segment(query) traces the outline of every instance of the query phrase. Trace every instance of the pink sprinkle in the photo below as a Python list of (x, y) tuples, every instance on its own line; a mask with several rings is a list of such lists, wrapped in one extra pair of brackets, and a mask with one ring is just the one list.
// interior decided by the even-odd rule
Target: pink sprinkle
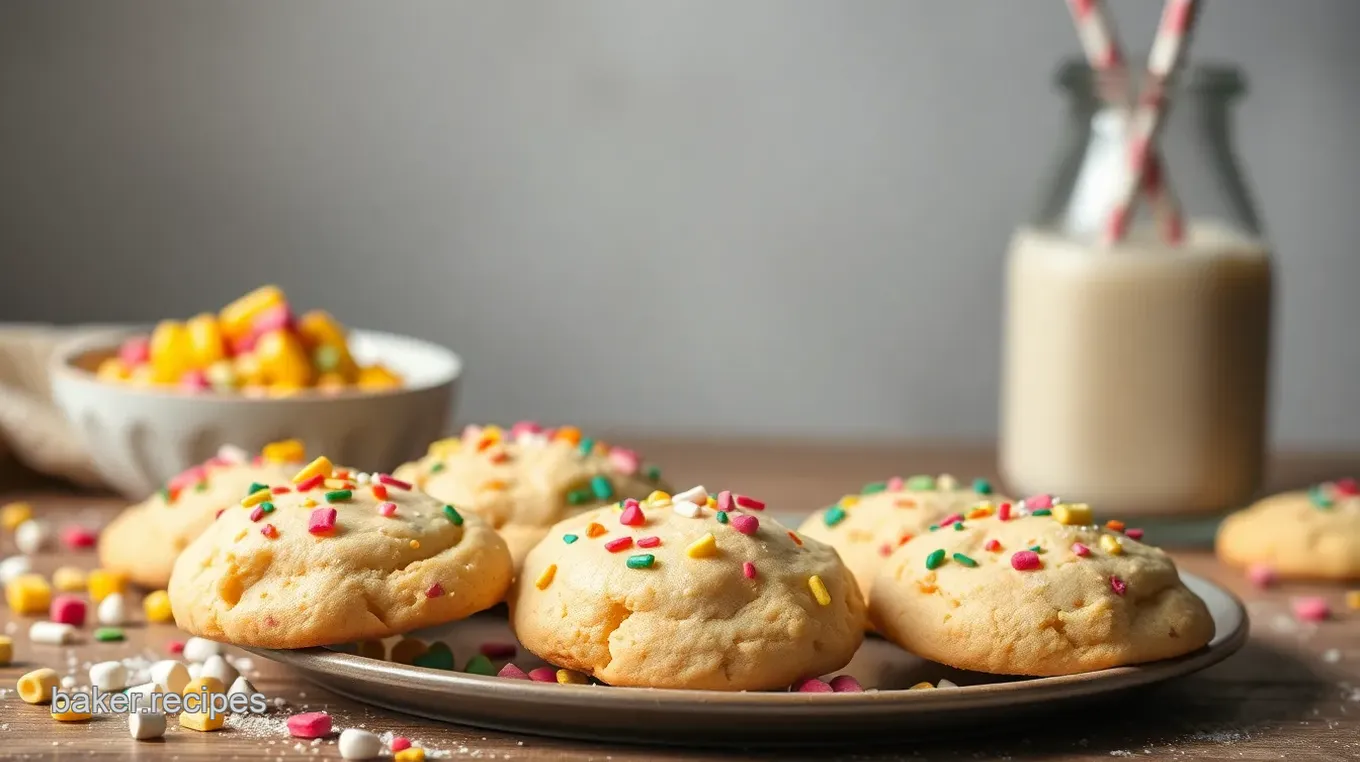
[(251, 458), (251, 465), (256, 466), (262, 466), (264, 462), (262, 455), (256, 455)]
[(62, 534), (62, 540), (65, 545), (72, 549), (77, 549), (93, 547), (97, 543), (98, 535), (86, 528), (76, 525), (69, 525), (64, 528)]
[(287, 725), (289, 732), (293, 737), (310, 739), (317, 738), (322, 738), (330, 734), (332, 729), (331, 717), (326, 712), (309, 712), (291, 716), (287, 720)]
[(1090, 555), (1091, 551), (1089, 547), (1079, 542), (1074, 542), (1071, 547), (1071, 551), (1076, 555), (1080, 557), (1086, 557)]
[(827, 683), (819, 679), (814, 678), (810, 678), (796, 684), (794, 689), (796, 692), (819, 693), (828, 693), (833, 692), (833, 688)]
[(516, 644), (508, 642), (498, 642), (491, 641), (480, 644), (479, 652), (483, 655), (491, 659), (503, 659), (513, 657), (518, 651)]
[(289, 487), (282, 485), (271, 487), (271, 494), (286, 494), (291, 491)]
[(1026, 498), (1024, 501), (1025, 507), (1031, 510), (1044, 509), (1050, 509), (1053, 505), (1053, 500), (1051, 495), (1045, 494), (1039, 494)]
[(623, 448), (616, 447), (610, 450), (608, 457), (610, 462), (619, 473), (626, 475), (632, 475), (637, 473), (641, 465), (639, 455), (634, 451)]
[(395, 488), (409, 491), (413, 489), (413, 485), (404, 481), (396, 479), (386, 474), (379, 474), (378, 479), (380, 483)]
[(396, 504), (391, 502), (382, 502), (377, 507), (378, 512), (385, 517), (391, 517), (395, 515), (397, 508)]
[(1304, 621), (1319, 622), (1330, 618), (1331, 614), (1330, 606), (1324, 598), (1312, 596), (1310, 597), (1297, 598), (1292, 601), (1293, 612), (1298, 619)]
[(637, 540), (637, 546), (641, 548), (651, 548), (659, 546), (661, 542), (660, 538), (655, 536), (650, 536)]
[(744, 562), (742, 566), (743, 572), (743, 576), (747, 579), (755, 579), (757, 574), (755, 565), (751, 562)]
[(186, 390), (193, 391), (201, 391), (209, 389), (211, 385), (207, 378), (205, 373), (201, 370), (191, 370), (184, 373), (180, 379), (180, 387)]
[(474, 424), (467, 424), (459, 436), (466, 442), (470, 441), (474, 442), (480, 439), (484, 427)]
[(632, 537), (628, 536), (623, 536), (605, 543), (605, 549), (612, 553), (615, 553), (632, 547), (633, 543)]
[(1136, 540), (1141, 540), (1144, 535), (1144, 530), (1137, 528), (1127, 529), (1124, 533), (1127, 537)]
[(645, 516), (639, 506), (635, 504), (624, 508), (619, 519), (620, 523), (627, 526), (642, 526), (645, 522)]
[(542, 430), (542, 426), (536, 422), (526, 420), (515, 423), (510, 429), (509, 433), (511, 439), (517, 439), (524, 435), (540, 433)]
[(556, 674), (556, 670), (551, 667), (540, 667), (532, 670), (527, 674), (532, 681), (555, 683), (557, 682)]
[(735, 503), (740, 507), (752, 510), (765, 510), (766, 503), (745, 495), (738, 494), (734, 496)]
[(266, 524), (261, 527), (261, 534), (268, 538), (273, 539), (277, 537), (278, 533), (276, 527), (271, 524)]
[(951, 525), (957, 522), (963, 521), (963, 515), (956, 513), (948, 516), (939, 522), (939, 526), (943, 527)]
[(993, 538), (987, 541), (984, 545), (984, 550), (992, 552), (1000, 550), (1001, 546), (998, 539)]
[(296, 485), (298, 492), (306, 492), (321, 485), (326, 477), (322, 474), (317, 474), (304, 480)]
[(427, 599), (439, 597), (444, 595), (445, 591), (440, 583), (436, 582), (429, 587), (425, 592), (425, 596)]
[(264, 513), (263, 508), (258, 505), (251, 510), (250, 519), (253, 522), (257, 522), (263, 517)]
[(497, 677), (511, 679), (525, 680), (529, 679), (529, 675), (512, 663), (507, 663), (497, 672)]
[(259, 338), (259, 334), (252, 331), (243, 336), (230, 341), (231, 350), (232, 355), (248, 354), (253, 351)]
[(1021, 571), (1037, 570), (1042, 567), (1041, 560), (1037, 552), (1029, 550), (1022, 550), (1013, 554), (1010, 559), (1013, 569)]
[(863, 692), (864, 688), (858, 680), (850, 675), (841, 674), (835, 677), (828, 683), (834, 692)]
[(730, 511), (732, 507), (732, 495), (730, 491), (719, 491), (716, 502), (716, 509), (719, 511)]
[(167, 645), (167, 650), (172, 654), (180, 654), (184, 651), (185, 643), (182, 641), (175, 640), (169, 642)]
[(215, 520), (221, 516), (225, 511), (225, 509), (220, 509), (215, 512), (214, 520)]
[(733, 516), (730, 520), (731, 526), (739, 532), (745, 535), (753, 535), (759, 530), (759, 522), (757, 518), (753, 516), (742, 514)]
[(1247, 578), (1255, 587), (1263, 589), (1269, 587), (1276, 581), (1277, 577), (1275, 570), (1270, 566), (1263, 564), (1254, 564), (1249, 566), (1246, 572)]
[(405, 737), (395, 736), (391, 742), (390, 748), (394, 753), (405, 750), (411, 747), (411, 741)]
[(129, 366), (135, 366), (150, 361), (149, 337), (132, 337), (123, 342), (119, 349), (118, 356), (121, 361)]
[(622, 503), (622, 508), (626, 510), (631, 507), (640, 508), (640, 502), (633, 498), (626, 498)]
[(291, 328), (294, 322), (292, 312), (285, 301), (267, 308), (259, 313), (252, 322), (251, 330), (257, 334), (263, 334), (275, 330)]
[(167, 487), (172, 490), (184, 488), (205, 480), (208, 478), (207, 469), (202, 466), (195, 466), (175, 476), (167, 483)]
[(316, 534), (326, 533), (330, 531), (334, 528), (336, 522), (337, 512), (335, 508), (325, 507), (318, 507), (311, 512), (309, 520), (309, 532)]
[(1127, 589), (1127, 585), (1123, 580), (1116, 576), (1110, 576), (1110, 585), (1113, 592), (1117, 595), (1121, 597), (1125, 595)]
[(884, 557), (890, 556), (894, 548), (888, 543), (883, 543), (879, 548), (879, 554)]
[(1351, 496), (1360, 495), (1360, 485), (1355, 478), (1342, 478), (1333, 482), (1333, 488), (1336, 493), (1343, 496)]
[(49, 619), (53, 622), (67, 624), (77, 627), (82, 627), (85, 623), (87, 607), (84, 600), (73, 595), (58, 595), (51, 602), (49, 613)]
[(895, 476), (887, 480), (886, 487), (886, 491), (894, 492), (901, 491), (904, 486), (904, 482), (902, 478), (898, 476)]
[(1001, 521), (1007, 521), (1011, 519), (1012, 505), (1008, 502), (1003, 502), (998, 507), (998, 519)]

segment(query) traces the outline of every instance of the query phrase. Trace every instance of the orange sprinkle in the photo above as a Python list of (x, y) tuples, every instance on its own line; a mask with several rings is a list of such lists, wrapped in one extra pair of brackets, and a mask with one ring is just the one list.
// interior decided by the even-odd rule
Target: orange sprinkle
[(420, 549), (420, 544), (418, 540), (412, 539), (409, 544), (412, 549)]
[(345, 480), (349, 479), (350, 475), (349, 471), (344, 469), (340, 469), (333, 472), (333, 478)]
[(897, 499), (895, 502), (896, 507), (903, 508), (913, 508), (917, 507), (916, 501), (912, 499)]
[(493, 463), (503, 463), (509, 460), (509, 454), (503, 449), (499, 449), (488, 456), (489, 460)]
[(371, 484), (371, 491), (374, 497), (379, 500), (386, 500), (388, 497), (387, 487), (382, 484)]
[(970, 510), (967, 515), (967, 519), (973, 519), (980, 518), (992, 515), (994, 509), (990, 506), (977, 506)]
[(913, 538), (913, 534), (903, 534), (898, 541), (899, 546), (907, 543)]
[(506, 481), (498, 480), (488, 480), (482, 484), (480, 489), (483, 491), (504, 491), (507, 487)]
[(788, 531), (788, 535), (797, 545), (802, 546), (803, 542), (799, 536), (792, 530)]
[(564, 426), (557, 429), (553, 439), (565, 440), (574, 445), (578, 445), (582, 437), (582, 433), (577, 427), (571, 426)]
[(1117, 520), (1108, 520), (1105, 526), (1112, 531), (1119, 532), (1123, 532), (1126, 526), (1124, 522)]
[(591, 522), (587, 528), (587, 536), (590, 538), (594, 538), (606, 533), (607, 529), (599, 523)]

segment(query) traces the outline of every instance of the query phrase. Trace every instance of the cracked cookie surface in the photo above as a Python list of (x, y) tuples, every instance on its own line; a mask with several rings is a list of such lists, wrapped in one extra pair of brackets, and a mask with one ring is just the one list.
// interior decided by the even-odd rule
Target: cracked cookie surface
[(663, 494), (597, 509), (558, 523), (528, 555), (509, 599), (512, 626), (524, 647), (552, 664), (584, 672), (612, 685), (719, 690), (759, 690), (785, 688), (797, 679), (833, 672), (848, 663), (862, 641), (866, 606), (853, 577), (830, 546), (794, 534), (761, 511), (757, 501), (723, 492), (710, 497), (698, 487), (673, 497)]
[(1003, 521), (1000, 511), (951, 524), (919, 536), (897, 549), (881, 568), (873, 586), (869, 612), (874, 625), (885, 637), (918, 656), (962, 669), (999, 674), (1045, 676), (1079, 673), (1184, 655), (1206, 645), (1214, 634), (1213, 620), (1205, 604), (1183, 584), (1172, 560), (1162, 550), (1143, 544), (1118, 529), (1092, 524), (1089, 506), (1057, 504), (1031, 514), (1021, 506)]
[(271, 648), (300, 648), (384, 637), (463, 618), (501, 601), (513, 574), (511, 558), (503, 540), (483, 521), (392, 479), (385, 483), (339, 474), (318, 484), (276, 483), (266, 499), (248, 497), (233, 504), (184, 550), (176, 562), (168, 590), (177, 626), (194, 635), (242, 645)]

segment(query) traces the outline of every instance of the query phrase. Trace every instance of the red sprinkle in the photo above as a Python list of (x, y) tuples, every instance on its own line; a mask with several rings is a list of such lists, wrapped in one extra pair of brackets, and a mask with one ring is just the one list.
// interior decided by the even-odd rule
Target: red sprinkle
[(788, 535), (793, 541), (796, 545), (801, 546), (803, 545), (803, 541), (801, 539), (793, 530), (788, 531)]
[(621, 524), (628, 526), (642, 526), (645, 522), (645, 516), (638, 506), (635, 504), (624, 508), (621, 514), (619, 520)]
[(733, 501), (731, 492), (725, 490), (719, 492), (716, 502), (716, 509), (719, 511), (731, 511)]
[(407, 491), (411, 490), (413, 487), (410, 483), (396, 479), (386, 474), (379, 474), (377, 478), (381, 484)]
[(326, 712), (310, 712), (294, 715), (288, 718), (287, 725), (290, 734), (294, 737), (310, 739), (317, 738), (322, 738), (330, 734), (332, 730), (332, 723), (331, 718)]
[(747, 579), (756, 579), (757, 574), (755, 565), (751, 562), (744, 562), (742, 566), (743, 576)]
[(754, 510), (764, 510), (766, 506), (765, 502), (757, 500), (748, 496), (738, 494), (734, 496), (734, 500), (739, 507)]
[(964, 517), (960, 514), (956, 513), (948, 516), (939, 522), (939, 526), (942, 527), (949, 526), (957, 522), (963, 521)]
[(799, 683), (795, 684), (794, 690), (797, 692), (818, 693), (828, 693), (833, 692), (833, 688), (827, 683), (819, 679), (813, 678), (809, 678)]
[(309, 532), (316, 534), (320, 534), (330, 532), (334, 528), (337, 516), (337, 512), (335, 508), (325, 507), (318, 507), (311, 512), (309, 519)]
[(1342, 478), (1333, 482), (1333, 489), (1338, 495), (1347, 496), (1353, 496), (1360, 495), (1360, 485), (1355, 478)]
[(1136, 540), (1141, 540), (1144, 535), (1144, 530), (1137, 528), (1133, 528), (1126, 530), (1125, 535), (1130, 538)]
[(444, 589), (440, 583), (436, 582), (429, 587), (425, 592), (425, 596), (427, 599), (439, 597), (445, 594)]
[(655, 536), (650, 536), (637, 540), (637, 546), (641, 548), (651, 548), (659, 546), (661, 542), (660, 538)]
[(320, 473), (308, 478), (301, 482), (297, 483), (296, 488), (298, 492), (306, 492), (319, 486), (324, 482), (325, 476)]
[(631, 507), (634, 508), (640, 508), (640, 503), (637, 499), (631, 498), (626, 498), (622, 503), (622, 508), (626, 510)]
[(1127, 589), (1127, 585), (1123, 580), (1116, 576), (1110, 576), (1110, 584), (1111, 588), (1115, 594), (1121, 597), (1125, 595)]
[(1027, 571), (1040, 569), (1042, 565), (1041, 560), (1037, 552), (1029, 550), (1018, 551), (1012, 555), (1010, 560), (1013, 569), (1021, 571)]
[(172, 654), (180, 654), (184, 651), (185, 643), (182, 641), (175, 640), (169, 642), (167, 645), (168, 652)]
[(1011, 517), (1012, 505), (1008, 502), (1003, 502), (998, 507), (998, 519), (1002, 521), (1008, 521)]
[(902, 491), (904, 485), (904, 481), (900, 476), (895, 476), (887, 480), (885, 491), (894, 492)]
[(97, 533), (77, 525), (71, 525), (64, 528), (62, 534), (63, 543), (68, 547), (72, 549), (79, 549), (92, 547), (97, 543), (98, 537)]
[(879, 548), (879, 554), (885, 557), (890, 556), (894, 548), (888, 543), (883, 543)]
[(1304, 621), (1319, 622), (1330, 618), (1331, 614), (1330, 606), (1324, 598), (1315, 596), (1298, 598), (1292, 601), (1293, 612), (1298, 619)]
[(378, 512), (385, 517), (391, 517), (395, 515), (397, 508), (396, 504), (391, 502), (382, 502), (377, 507)]
[(271, 487), (271, 494), (285, 494), (291, 491), (289, 487), (281, 485)]
[(540, 667), (532, 670), (527, 674), (531, 681), (557, 683), (556, 670), (551, 667)]
[(731, 526), (739, 532), (745, 535), (753, 535), (759, 530), (759, 520), (753, 516), (742, 514), (733, 516), (730, 520)]
[(512, 663), (507, 663), (497, 672), (497, 677), (511, 679), (527, 680), (530, 679), (528, 674)]
[(1001, 545), (997, 539), (994, 538), (987, 541), (984, 545), (984, 550), (995, 552), (1001, 550)]
[(1275, 570), (1270, 566), (1263, 564), (1254, 564), (1249, 566), (1246, 572), (1247, 577), (1254, 586), (1263, 589), (1271, 586), (1276, 580), (1277, 576)]
[(629, 536), (625, 536), (614, 539), (604, 544), (605, 549), (612, 553), (615, 553), (632, 547), (633, 543), (633, 538)]
[(1074, 542), (1071, 547), (1071, 551), (1076, 555), (1080, 557), (1085, 557), (1090, 555), (1091, 551), (1089, 547), (1079, 542)]
[(271, 524), (266, 524), (261, 527), (261, 534), (268, 538), (272, 539), (277, 538), (278, 534), (276, 527)]
[(370, 487), (374, 498), (380, 500), (387, 500), (388, 496), (388, 490), (384, 485), (378, 484), (371, 484)]
[(251, 510), (250, 519), (253, 522), (257, 522), (263, 517), (264, 513), (263, 508), (258, 505)]
[(864, 689), (862, 685), (857, 679), (850, 675), (841, 674), (835, 677), (828, 683), (834, 692), (863, 692)]
[(50, 621), (58, 623), (68, 624), (78, 628), (83, 627), (86, 619), (87, 606), (84, 600), (73, 595), (59, 595), (52, 600), (50, 605), (49, 616)]
[(479, 652), (483, 655), (491, 659), (503, 659), (513, 657), (518, 651), (516, 644), (507, 642), (484, 642), (479, 647)]
[(392, 739), (390, 747), (393, 752), (397, 752), (405, 750), (411, 747), (411, 741), (405, 737), (396, 736)]
[(221, 516), (225, 511), (225, 509), (220, 509), (215, 513), (214, 520), (215, 520)]

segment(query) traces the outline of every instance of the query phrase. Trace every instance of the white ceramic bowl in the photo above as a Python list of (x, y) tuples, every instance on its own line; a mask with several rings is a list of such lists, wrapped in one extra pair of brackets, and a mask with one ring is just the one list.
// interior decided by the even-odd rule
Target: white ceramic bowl
[(98, 380), (94, 372), (101, 360), (115, 354), (121, 341), (130, 335), (149, 333), (149, 326), (113, 330), (68, 344), (55, 353), (51, 373), (55, 400), (83, 439), (97, 469), (112, 487), (134, 500), (150, 495), (171, 477), (213, 455), (225, 443), (256, 451), (269, 442), (292, 438), (304, 441), (309, 456), (325, 454), (335, 462), (366, 470), (389, 470), (424, 453), (429, 443), (443, 434), (456, 401), (462, 360), (451, 351), (422, 340), (385, 333), (355, 330), (349, 333), (352, 352), (361, 363), (382, 362), (404, 377), (404, 387), (381, 391), (347, 391), (335, 394), (310, 392), (278, 399), (183, 391), (175, 388), (141, 387)]

